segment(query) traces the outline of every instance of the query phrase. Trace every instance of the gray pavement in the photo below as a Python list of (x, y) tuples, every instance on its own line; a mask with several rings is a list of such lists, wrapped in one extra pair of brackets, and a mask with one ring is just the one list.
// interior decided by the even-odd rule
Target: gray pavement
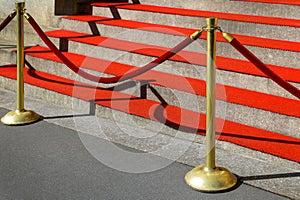
[[(286, 198), (249, 185), (242, 183), (235, 189), (227, 192), (210, 194), (197, 192), (188, 187), (185, 183), (183, 177), (192, 167), (175, 162), (162, 169), (148, 173), (138, 173), (138, 174), (122, 172), (109, 167), (93, 157), (85, 147), (79, 135), (76, 131), (43, 121), (31, 125), (11, 127), (0, 124), (0, 157), (1, 161), (0, 168), (0, 199), (52, 199), (97, 199), (101, 200), (116, 199), (122, 200), (147, 199), (193, 199), (218, 199), (222, 200), (231, 199), (262, 199), (267, 200), (282, 199)], [(92, 140), (103, 140), (91, 135), (85, 135)], [(2, 116), (8, 111), (0, 107), (0, 116)], [(129, 151), (140, 153), (127, 147), (122, 147)]]

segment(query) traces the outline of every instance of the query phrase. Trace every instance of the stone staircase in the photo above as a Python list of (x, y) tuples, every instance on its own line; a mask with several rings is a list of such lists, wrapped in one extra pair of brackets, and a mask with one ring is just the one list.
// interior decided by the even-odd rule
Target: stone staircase
[[(93, 15), (75, 15), (62, 17), (58, 29), (46, 33), (74, 64), (87, 72), (106, 77), (120, 75), (144, 65), (163, 54), (204, 25), (206, 17), (214, 16), (219, 18), (219, 24), (224, 31), (230, 32), (273, 70), (300, 89), (300, 70), (298, 61), (300, 57), (300, 38), (299, 34), (300, 24), (299, 7), (294, 5), (283, 5), (252, 2), (214, 0), (197, 2), (190, 0), (183, 1), (175, 0), (170, 1), (166, 0), (158, 1), (146, 0), (141, 2), (93, 3)], [(201, 38), (170, 59), (149, 72), (122, 83), (105, 85), (96, 84), (79, 77), (65, 66), (40, 40), (34, 40), (42, 46), (33, 46), (26, 48), (26, 63), (31, 69), (25, 71), (26, 95), (73, 109), (81, 106), (83, 110), (93, 108), (97, 116), (133, 125), (164, 134), (175, 136), (177, 132), (198, 134), (200, 138), (205, 134), (205, 61), (205, 51), (206, 37), (204, 33)], [(295, 162), (300, 162), (299, 154), (300, 128), (300, 101), (274, 83), (247, 61), (222, 38), (218, 32), (217, 55), (217, 132), (221, 133), (219, 139), (236, 148), (245, 147)], [(0, 69), (2, 88), (14, 90), (15, 65), (3, 65)], [(15, 59), (10, 51), (1, 51), (1, 62), (13, 63)], [(274, 139), (287, 141), (274, 144)], [(6, 33), (2, 33), (2, 38), (6, 38)], [(80, 102), (74, 103), (74, 98)], [(291, 149), (295, 152), (292, 156)], [(33, 16), (38, 20), (39, 16)], [(188, 136), (183, 137), (189, 140)]]

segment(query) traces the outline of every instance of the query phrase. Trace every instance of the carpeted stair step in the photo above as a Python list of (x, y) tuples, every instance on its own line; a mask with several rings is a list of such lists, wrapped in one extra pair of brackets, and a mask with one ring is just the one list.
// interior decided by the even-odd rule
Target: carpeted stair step
[[(187, 36), (196, 31), (196, 29), (192, 29), (146, 23), (127, 20), (107, 18), (98, 16), (69, 16), (64, 18), (62, 24), (64, 29), (71, 30), (76, 30), (87, 33), (95, 34), (96, 29), (100, 35), (110, 37), (116, 37), (120, 39), (161, 46), (172, 47)], [(238, 39), (245, 45), (246, 45), (261, 59), (266, 63), (270, 63), (290, 67), (294, 67), (298, 68), (298, 63), (300, 47), (300, 42), (296, 42), (270, 39), (264, 38), (232, 34)], [(219, 32), (217, 38), (218, 43), (217, 54), (218, 55), (234, 58), (245, 59), (237, 51), (228, 46), (228, 45)], [(198, 45), (191, 45), (185, 49), (188, 50), (204, 53), (206, 45), (206, 34), (203, 34)], [(92, 26), (94, 27), (91, 32), (91, 24), (95, 24)]]
[(297, 33), (297, 31), (300, 27), (300, 20), (289, 18), (291, 19), (271, 17), (229, 13), (221, 12), (215, 12), (203, 10), (198, 10), (188, 9), (169, 7), (140, 4), (118, 3), (94, 3), (94, 15), (98, 15), (110, 17), (119, 18), (137, 21), (154, 23), (158, 24), (173, 25), (189, 28), (201, 28), (205, 23), (205, 18), (213, 16), (219, 18), (219, 26), (225, 30), (232, 33), (254, 36), (262, 36), (267, 38), (300, 41), (300, 37)]
[[(299, 101), (252, 91), (228, 86), (217, 85), (217, 98), (221, 100), (218, 104), (220, 112), (220, 117), (226, 118), (237, 122), (273, 131), (280, 131), (285, 126), (283, 133), (297, 136), (300, 113), (296, 107), (300, 106)], [(155, 71), (151, 71), (134, 78), (135, 83), (130, 82), (126, 82), (122, 84), (113, 85), (115, 90), (135, 95), (140, 95), (141, 86), (144, 84), (151, 85), (157, 94), (155, 96), (152, 91), (148, 89), (144, 90), (145, 96), (149, 99), (156, 100), (160, 98), (172, 105), (180, 106), (182, 108), (195, 111), (205, 112), (205, 82), (202, 80), (174, 75), (167, 73)], [(82, 81), (77, 76), (65, 67), (67, 66), (55, 64), (61, 62), (49, 49), (42, 47), (34, 47), (26, 49), (26, 60), (29, 60), (33, 67), (43, 71), (79, 81)], [(121, 75), (129, 71), (138, 68), (136, 67), (115, 62), (93, 58), (71, 53), (64, 54), (78, 67), (92, 71), (100, 72), (100, 74)], [(260, 123), (265, 120), (258, 120), (258, 118), (269, 118), (268, 122)], [(44, 59), (37, 62), (35, 58)]]
[[(72, 80), (45, 73), (34, 70), (25, 69), (25, 81), (27, 86), (30, 85), (36, 88), (41, 88), (64, 95), (81, 99), (85, 101), (94, 101), (97, 106), (109, 108), (131, 115), (134, 115), (143, 119), (153, 120), (158, 122), (162, 122), (175, 129), (180, 125), (183, 131), (194, 131), (198, 134), (204, 135), (205, 115), (182, 109), (169, 105), (162, 105), (161, 103), (154, 101), (140, 98), (105, 89), (98, 87), (96, 88), (90, 85), (82, 83), (76, 83)], [(218, 139), (259, 151), (297, 162), (300, 162), (300, 147), (299, 149), (300, 139), (295, 138), (272, 132), (236, 123), (226, 120), (222, 129), (222, 132)], [(16, 67), (13, 65), (0, 66), (1, 82), (16, 80)], [(220, 131), (220, 127), (217, 127), (217, 131)]]
[[(64, 31), (61, 30), (57, 31), (46, 33), (50, 36), (67, 39), (75, 43), (69, 43), (69, 50), (77, 49), (73, 52), (80, 54), (86, 54), (87, 56), (96, 57), (109, 60), (116, 61), (137, 66), (142, 66), (152, 61), (154, 58), (159, 56), (169, 49), (156, 46), (137, 43), (100, 36), (92, 36), (88, 34), (69, 31)], [(237, 87), (245, 87), (249, 89), (260, 91), (265, 93), (269, 93), (279, 95), (283, 95), (288, 94), (270, 81), (266, 81), (269, 79), (262, 79), (254, 77), (251, 75), (261, 76), (262, 74), (251, 64), (247, 62), (229, 58), (217, 57), (217, 66), (220, 71), (220, 78), (222, 78), (227, 85), (231, 85)], [(155, 69), (157, 70), (193, 78), (203, 77), (206, 68), (194, 66), (195, 65), (205, 66), (206, 59), (204, 54), (182, 51), (178, 55), (173, 57), (168, 61), (162, 64)], [(285, 69), (294, 71), (298, 73), (299, 69), (290, 69), (282, 67), (270, 66), (276, 70), (281, 71), (280, 74), (286, 73)], [(243, 74), (236, 74), (230, 72), (238, 72)], [(289, 80), (294, 81), (284, 76)]]
[(181, 0), (164, 1), (150, 0), (141, 0), (140, 3), (143, 4), (147, 4), (159, 6), (171, 7), (191, 9), (198, 10), (202, 10), (204, 9), (208, 11), (221, 12), (235, 13), (255, 15), (262, 16), (270, 16), (283, 18), (287, 18), (300, 19), (299, 8), (293, 4), (300, 4), (295, 0), (290, 0), (285, 2), (278, 0), (273, 0), (274, 4), (269, 3), (265, 2), (251, 2), (240, 0), (227, 0), (223, 1), (217, 0), (204, 0), (200, 1), (188, 0), (183, 1)]

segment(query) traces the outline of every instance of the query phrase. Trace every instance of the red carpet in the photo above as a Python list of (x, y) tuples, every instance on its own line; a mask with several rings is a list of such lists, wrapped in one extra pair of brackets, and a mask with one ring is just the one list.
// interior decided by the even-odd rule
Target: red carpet
[(300, 20), (273, 17), (259, 16), (240, 14), (234, 14), (228, 13), (216, 12), (201, 10), (197, 10), (178, 8), (158, 6), (142, 4), (114, 3), (93, 3), (92, 5), (96, 7), (105, 7), (112, 6), (119, 9), (135, 10), (140, 11), (159, 13), (179, 15), (195, 17), (209, 17), (213, 16), (219, 18), (219, 19), (235, 21), (254, 23), (274, 25), (296, 27), (300, 27)]
[[(243, 89), (227, 86), (225, 86), (226, 97), (225, 101), (233, 103), (274, 112), (285, 115), (297, 117), (300, 117), (300, 101), (280, 97)], [(201, 80), (179, 76), (157, 71), (150, 71), (132, 79), (137, 81), (146, 80), (156, 80), (149, 82), (152, 84), (174, 89), (194, 94), (201, 96), (205, 96), (205, 82)], [(138, 68), (133, 66), (118, 63), (84, 56), (71, 53), (64, 53), (76, 66), (100, 72), (104, 72), (115, 76), (124, 74), (129, 71)], [(57, 62), (61, 62), (49, 49), (42, 47), (30, 47), (25, 50), (26, 56), (32, 56)], [(216, 98), (224, 100), (224, 96), (222, 91), (223, 87), (219, 86), (220, 95)], [(182, 84), (177, 83), (181, 80)], [(177, 82), (172, 81), (177, 79)], [(297, 79), (300, 79), (299, 75)]]
[[(68, 38), (69, 40), (83, 43), (93, 45), (106, 47), (108, 48), (121, 50), (144, 55), (158, 57), (170, 49), (157, 46), (138, 43), (100, 36), (94, 36), (87, 34), (79, 33), (71, 31), (63, 30), (57, 30), (53, 31), (47, 32), (47, 35), (51, 37), (64, 38)], [(217, 68), (221, 70), (225, 70), (230, 71), (246, 74), (265, 77), (265, 75), (256, 68), (249, 62), (235, 59), (221, 57), (217, 57)], [(206, 58), (204, 54), (197, 53), (195, 52), (181, 51), (180, 56), (176, 55), (169, 59), (172, 60), (181, 62), (185, 62), (189, 61), (189, 63), (198, 65), (202, 66), (206, 66)], [(293, 82), (300, 83), (300, 69), (288, 68), (278, 66), (268, 65), (271, 69), (277, 73), (285, 79)], [(300, 45), (296, 47), (300, 49)], [(81, 35), (78, 38), (77, 35)]]
[(293, 5), (300, 6), (300, 1), (298, 0), (230, 0), (233, 1), (238, 1), (253, 2), (265, 3), (274, 4), (280, 4)]
[[(191, 34), (197, 30), (193, 29), (177, 27), (164, 25), (154, 24), (144, 22), (140, 22), (121, 19), (115, 19), (103, 17), (87, 15), (80, 15), (76, 16), (67, 16), (63, 18), (80, 21), (87, 22), (94, 22), (98, 24), (102, 24), (107, 25), (135, 29), (157, 32), (174, 35), (187, 36)], [(300, 52), (300, 42), (295, 42), (282, 40), (278, 40), (258, 37), (241, 35), (237, 34), (231, 34), (235, 37), (245, 45), (266, 48), (284, 50), (298, 52)], [(217, 36), (217, 41), (222, 42), (226, 42), (220, 33), (218, 31)], [(48, 34), (52, 35), (51, 36), (55, 37), (55, 32), (57, 35), (62, 34), (69, 34), (67, 33), (60, 33), (55, 31)], [(201, 39), (206, 39), (206, 34), (201, 35)], [(70, 32), (70, 38), (73, 33)]]
[[(158, 102), (145, 99), (142, 99), (117, 92), (99, 88), (95, 90), (87, 84), (79, 83), (74, 83), (74, 81), (37, 71), (25, 69), (25, 83), (50, 90), (70, 96), (75, 95), (73, 96), (88, 101), (97, 99), (96, 104), (132, 114), (142, 117), (158, 121), (166, 121), (165, 124), (177, 128), (179, 125), (191, 130), (198, 130), (197, 134), (203, 134), (205, 127), (205, 116), (201, 114), (171, 106), (163, 106)], [(225, 124), (219, 139), (266, 153), (297, 162), (300, 162), (300, 139), (294, 138), (280, 134), (255, 128), (240, 124), (228, 121), (225, 121)], [(16, 68), (14, 65), (0, 66), (0, 75), (12, 79), (16, 79)], [(72, 94), (75, 87), (77, 92)]]

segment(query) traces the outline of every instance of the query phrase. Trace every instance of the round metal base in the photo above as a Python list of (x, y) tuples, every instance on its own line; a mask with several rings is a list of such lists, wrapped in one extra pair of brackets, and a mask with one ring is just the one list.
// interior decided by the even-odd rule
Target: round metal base
[(217, 167), (213, 169), (208, 169), (205, 165), (201, 165), (201, 166), (196, 167), (186, 174), (185, 179), (186, 183), (191, 187), (196, 190), (203, 192), (218, 192), (222, 191), (227, 190), (233, 187), (237, 184), (237, 178), (230, 172), (226, 169), (222, 167)]
[(33, 123), (41, 119), (40, 115), (32, 111), (28, 110), (16, 110), (8, 112), (5, 116), (1, 118), (1, 122), (6, 125), (21, 125)]

